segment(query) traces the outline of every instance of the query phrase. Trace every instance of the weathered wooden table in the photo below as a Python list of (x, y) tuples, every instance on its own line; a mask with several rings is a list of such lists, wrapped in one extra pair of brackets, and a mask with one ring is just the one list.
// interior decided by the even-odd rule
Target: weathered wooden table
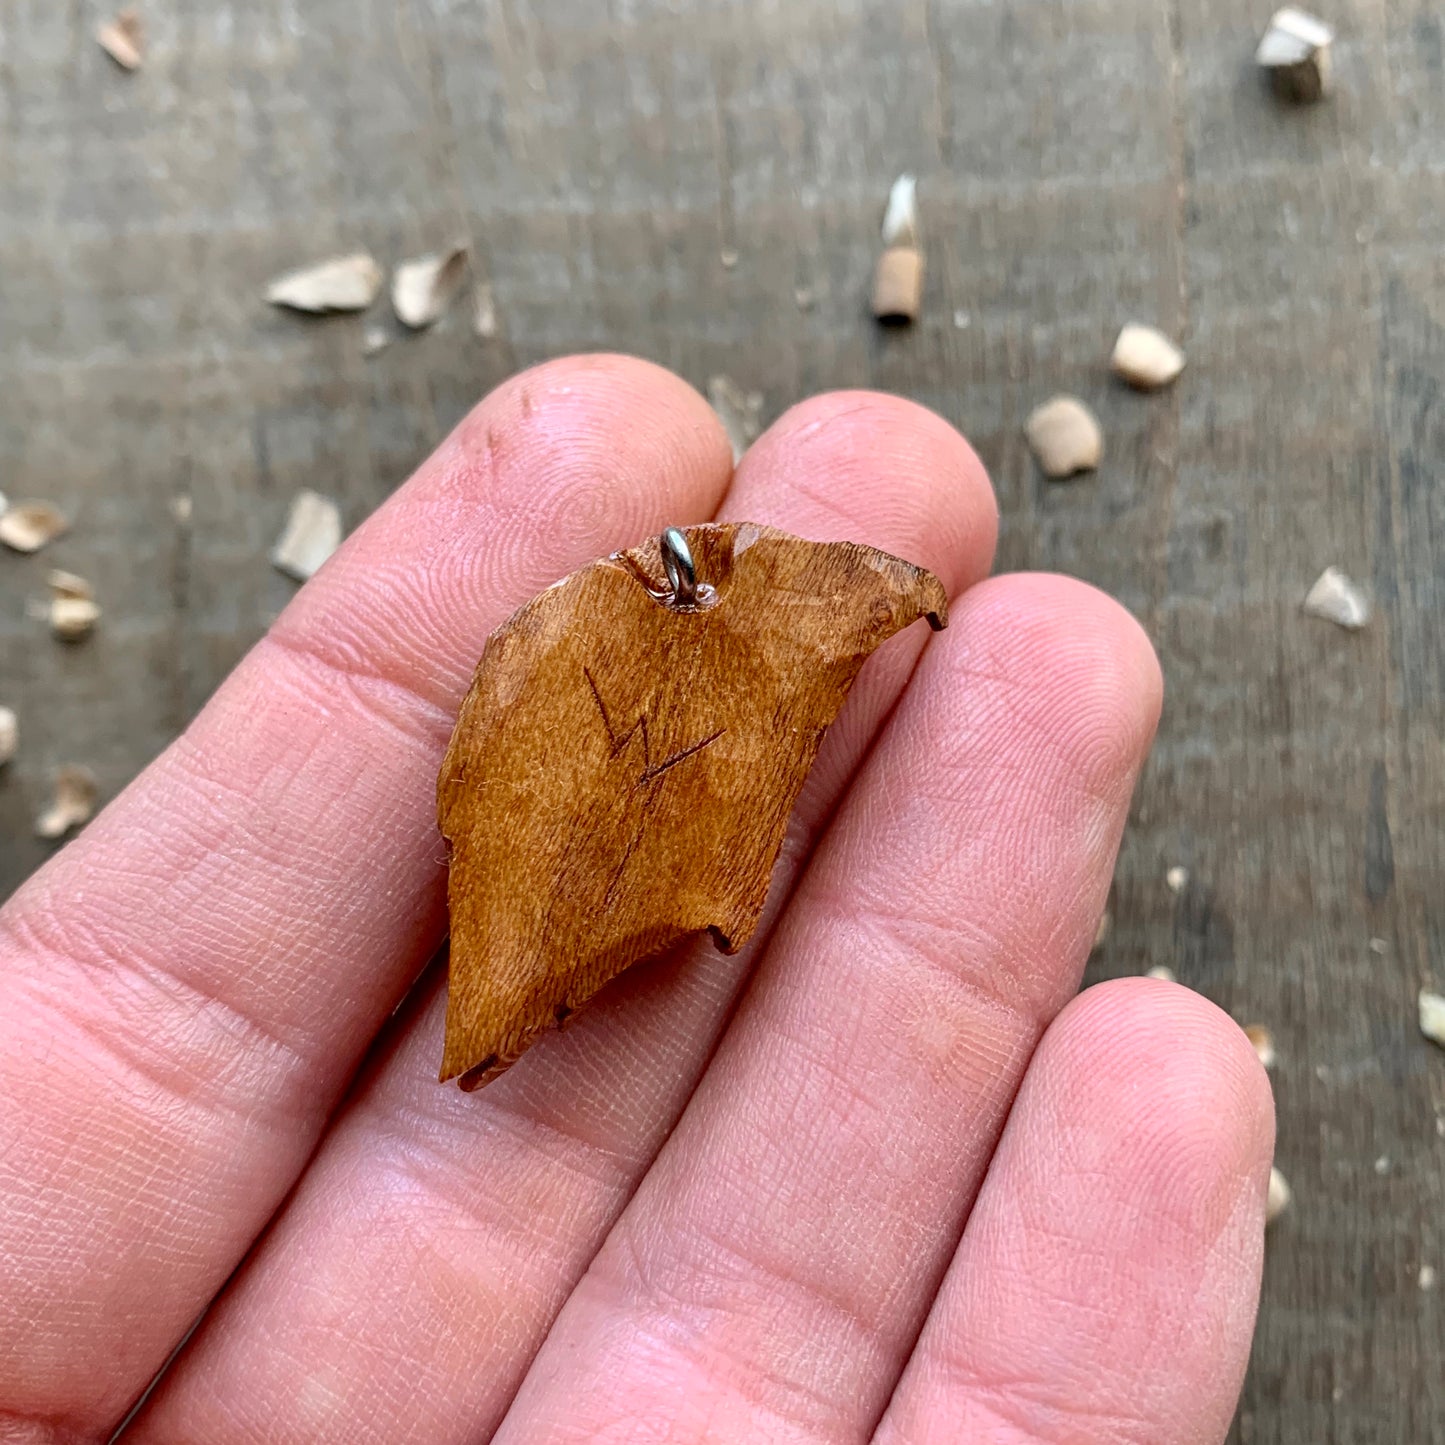
[[(721, 371), (764, 393), (768, 415), (819, 388), (863, 384), (913, 395), (963, 427), (993, 470), (1004, 512), (1001, 567), (1052, 567), (1092, 579), (1145, 619), (1169, 678), (1166, 717), (1125, 847), (1099, 977), (1165, 963), (1240, 1018), (1270, 1023), (1279, 1042), (1280, 1159), (1298, 1199), (1271, 1236), (1259, 1337), (1236, 1438), (1264, 1442), (1445, 1442), (1445, 1291), (1418, 1288), (1421, 1263), (1445, 1269), (1445, 1062), (1415, 1029), (1416, 988), (1445, 982), (1445, 61), (1445, 26), (1436, 0), (1336, 0), (1338, 94), (1318, 108), (1281, 107), (1259, 85), (1250, 57), (1271, 0), (843, 0), (839, 3), (463, 0), (182, 0), (145, 6), (152, 58), (125, 76), (92, 43), (98, 8), (3, 0), (0, 30), (0, 488), (57, 499), (76, 515), (74, 532), (39, 558), (0, 557), (0, 699), (21, 711), (22, 752), (0, 779), (0, 895), (46, 856), (29, 829), (56, 763), (88, 762), (110, 796), (176, 733), (293, 590), (263, 556), (299, 486), (338, 496), (352, 524), (398, 483), (478, 395), (516, 367), (569, 350), (616, 347), (652, 356), (700, 384)], [(496, 288), (502, 334), (480, 343), (464, 317), (366, 359), (357, 317), (309, 323), (260, 304), (261, 284), (284, 267), (359, 244), (392, 261), (462, 235)], [(863, 309), (887, 183), (905, 168), (918, 173), (930, 266), (924, 320), (908, 334), (879, 333)], [(1109, 454), (1098, 477), (1059, 487), (1041, 481), (1020, 440), (1029, 406), (1059, 388), (1088, 398), (1107, 426)], [(1191, 365), (1175, 390), (1144, 400), (1110, 382), (1103, 363), (1118, 324), (1148, 318), (1185, 339)], [(51, 564), (93, 577), (107, 612), (89, 643), (64, 649), (25, 613)], [(1379, 615), (1357, 636), (1300, 615), (1301, 596), (1328, 562), (1369, 582)], [(1171, 864), (1190, 870), (1178, 896), (1163, 881)]]

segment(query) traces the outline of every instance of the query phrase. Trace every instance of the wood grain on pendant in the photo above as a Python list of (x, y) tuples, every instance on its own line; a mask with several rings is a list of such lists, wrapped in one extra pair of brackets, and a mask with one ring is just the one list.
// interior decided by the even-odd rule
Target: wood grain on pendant
[(759, 525), (732, 522), (684, 529), (702, 590), (697, 606), (679, 607), (666, 579), (658, 539), (592, 563), (541, 593), (491, 634), (459, 716), (438, 781), (439, 823), (450, 844), (450, 973), (442, 1077), (479, 1088), (624, 969), (689, 935), (710, 929), (723, 952), (736, 952), (756, 929), (792, 807), (824, 736), (866, 658), (885, 640), (924, 615), (936, 629), (946, 625), (947, 595), (933, 574), (864, 545), (810, 542)]

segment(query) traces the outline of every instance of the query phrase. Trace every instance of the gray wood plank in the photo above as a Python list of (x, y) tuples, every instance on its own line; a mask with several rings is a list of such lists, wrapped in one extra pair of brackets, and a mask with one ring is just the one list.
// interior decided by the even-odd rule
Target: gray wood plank
[[(1279, 1040), (1280, 1158), (1298, 1202), (1270, 1236), (1260, 1333), (1235, 1435), (1241, 1442), (1445, 1441), (1445, 1298), (1417, 1289), (1419, 1264), (1445, 1262), (1445, 1061), (1414, 1030), (1414, 990), (1445, 983), (1445, 650), (1440, 643), (1445, 533), (1445, 25), (1434, 0), (1367, 0), (1339, 10), (1338, 94), (1320, 108), (1281, 108), (1257, 81), (1249, 56), (1268, 7), (1247, 0), (842, 0), (834, 4), (628, 0), (599, 3), (182, 0), (147, 15), (152, 57), (138, 76), (121, 75), (91, 40), (99, 6), (0, 0), (0, 489), (55, 498), (75, 513), (75, 530), (41, 558), (0, 557), (0, 698), (21, 710), (22, 753), (0, 776), (0, 896), (46, 856), (28, 828), (56, 763), (86, 761), (110, 797), (181, 728), (293, 590), (263, 557), (298, 486), (330, 492), (355, 525), (485, 389), (519, 366), (574, 349), (612, 347), (655, 357), (700, 384), (720, 370), (765, 393), (769, 416), (822, 387), (872, 385), (917, 397), (963, 427), (990, 466), (1003, 504), (1001, 566), (1055, 568), (1094, 580), (1140, 614), (1161, 651), (1170, 699), (1117, 873), (1113, 928), (1090, 977), (1137, 973), (1156, 962)], [(465, 236), (497, 295), (501, 336), (479, 343), (460, 310), (439, 329), (365, 358), (359, 317), (310, 322), (261, 305), (264, 280), (290, 264), (360, 244), (388, 261)], [(864, 304), (885, 189), (901, 169), (918, 173), (929, 264), (924, 318), (904, 335), (873, 330)], [(1109, 455), (1098, 477), (1059, 487), (1041, 481), (1019, 436), (1029, 407), (1061, 388), (1086, 397), (1105, 423)], [(1103, 362), (1119, 323), (1150, 319), (1185, 339), (1190, 367), (1174, 391), (1143, 399), (1109, 381)], [(62, 649), (24, 611), (54, 564), (94, 578), (107, 614), (89, 643)], [(1380, 611), (1355, 637), (1299, 613), (1304, 590), (1328, 562), (1370, 583)], [(1163, 882), (1174, 863), (1191, 873), (1178, 897)]]

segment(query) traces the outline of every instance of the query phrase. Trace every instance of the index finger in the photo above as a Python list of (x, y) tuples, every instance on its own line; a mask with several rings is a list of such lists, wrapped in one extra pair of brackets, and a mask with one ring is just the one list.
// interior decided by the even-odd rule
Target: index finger
[(522, 601), (579, 564), (666, 525), (710, 516), (732, 472), (726, 440), (705, 401), (673, 375), (632, 358), (590, 357), (556, 362), (516, 377), (483, 402), (302, 593), (180, 740), (0, 912), (0, 1353), (0, 1416), (81, 1432), (102, 1428), (132, 1399), (239, 1259), (295, 1177), (367, 1042), (436, 946), (444, 924), (442, 855), (434, 820), (434, 779), (454, 711), (488, 632)]

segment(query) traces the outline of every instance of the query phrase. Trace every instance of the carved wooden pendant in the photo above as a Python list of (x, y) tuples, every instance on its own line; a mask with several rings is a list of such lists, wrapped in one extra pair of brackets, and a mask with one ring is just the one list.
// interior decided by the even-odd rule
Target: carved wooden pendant
[(625, 968), (690, 934), (709, 929), (724, 952), (736, 952), (757, 927), (790, 812), (825, 734), (868, 654), (894, 633), (925, 615), (936, 629), (946, 625), (946, 594), (934, 575), (874, 549), (850, 543), (814, 543), (754, 524), (711, 524), (686, 529), (592, 563), (541, 593), (491, 634), (459, 715), (437, 784), (440, 828), (450, 843), (450, 974), (442, 1078), (480, 1087)]

